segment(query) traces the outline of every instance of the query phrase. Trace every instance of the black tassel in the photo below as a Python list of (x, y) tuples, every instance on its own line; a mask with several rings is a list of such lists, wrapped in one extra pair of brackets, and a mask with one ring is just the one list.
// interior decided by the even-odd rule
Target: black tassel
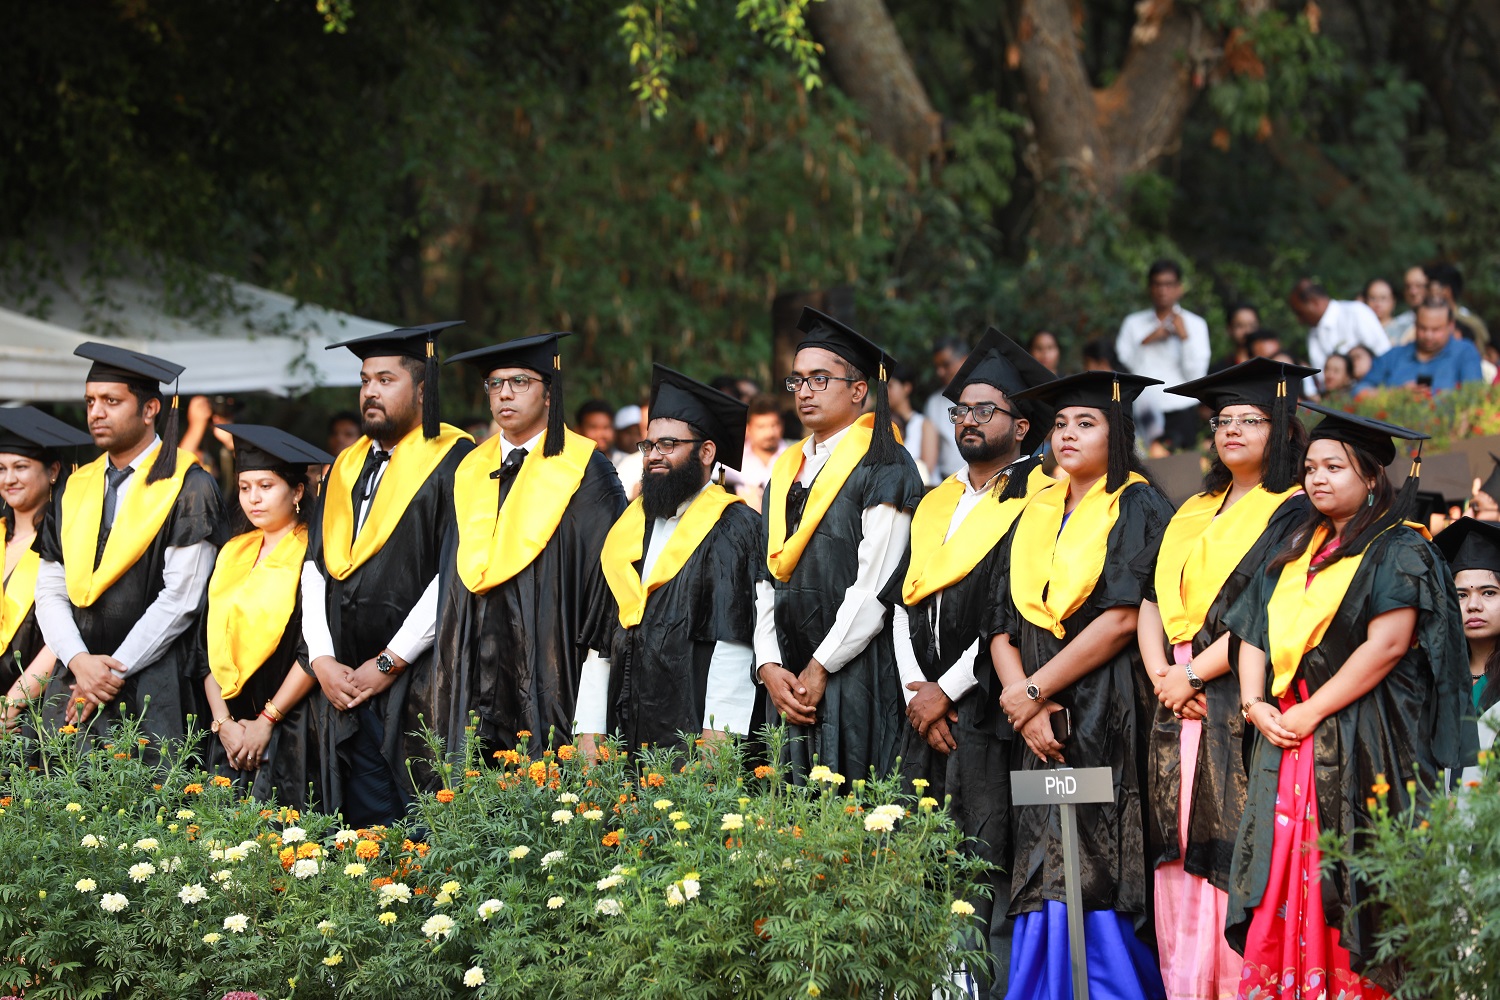
[(1022, 459), (1008, 468), (996, 485), (997, 500), (1001, 502), (1012, 499), (1020, 499), (1026, 496), (1031, 472), (1043, 461), (1041, 454)]
[(871, 386), (875, 395), (874, 424), (870, 445), (864, 461), (871, 465), (897, 465), (901, 463), (903, 449), (896, 439), (889, 405), (886, 379), (887, 373), (883, 360)]
[(564, 449), (566, 434), (564, 418), (564, 406), (560, 358), (554, 357), (554, 369), (548, 389), (549, 393), (549, 408), (546, 435), (543, 450), (543, 457), (552, 457), (561, 453)]
[(1133, 432), (1133, 421), (1127, 424), (1120, 398), (1119, 383), (1116, 378), (1113, 388), (1113, 397), (1108, 406), (1107, 417), (1109, 423), (1107, 476), (1105, 486), (1106, 492), (1113, 493), (1124, 486), (1130, 471), (1132, 451), (1134, 447)]
[(1413, 458), (1407, 479), (1397, 493), (1392, 505), (1391, 512), (1396, 520), (1403, 521), (1410, 519), (1417, 507), (1417, 496), (1420, 486), (1421, 458), (1421, 442), (1418, 440), (1416, 453)]
[(161, 446), (146, 479), (147, 485), (173, 477), (176, 467), (176, 458), (179, 440), (178, 394), (174, 391), (169, 408), (159, 432), (162, 442)]
[(1298, 467), (1303, 457), (1294, 453), (1291, 437), (1291, 421), (1295, 419), (1296, 395), (1288, 385), (1284, 372), (1269, 414), (1271, 420), (1270, 435), (1263, 464), (1262, 485), (1269, 493), (1278, 494), (1289, 489), (1300, 480)]
[(423, 395), (422, 420), (424, 438), (431, 440), (439, 436), (441, 425), (438, 387), (439, 379), (439, 366), (431, 333), (426, 342), (426, 350)]

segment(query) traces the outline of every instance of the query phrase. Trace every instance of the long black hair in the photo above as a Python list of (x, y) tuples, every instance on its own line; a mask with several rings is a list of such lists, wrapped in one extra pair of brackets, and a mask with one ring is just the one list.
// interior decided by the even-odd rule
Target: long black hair
[[(1396, 495), (1384, 468), (1376, 458), (1356, 444), (1339, 441), (1361, 478), (1374, 479), (1373, 501), (1362, 507), (1345, 526), (1339, 546), (1323, 566), (1344, 557), (1361, 553), (1378, 534), (1401, 519), (1401, 512), (1394, 510)], [(1306, 551), (1318, 529), (1324, 527), (1333, 530), (1332, 519), (1310, 505), (1308, 515), (1292, 534), (1284, 548), (1268, 563), (1267, 572), (1279, 572), (1281, 568), (1301, 557)]]
[(269, 472), (283, 480), (294, 493), (299, 485), (303, 487), (303, 495), (298, 505), (294, 507), (294, 518), (297, 524), (304, 525), (309, 522), (317, 493), (315, 482), (308, 472), (308, 466), (287, 464), (266, 469), (248, 470), (237, 470), (235, 478), (235, 498), (230, 511), (230, 526), (232, 535), (242, 534), (254, 529), (238, 499), (238, 477), (242, 471)]
[[(1281, 493), (1301, 481), (1303, 464), (1308, 443), (1308, 431), (1302, 421), (1294, 418), (1287, 422), (1285, 448), (1272, 448), (1273, 441), (1269, 436), (1262, 462), (1261, 480), (1266, 489), (1273, 493)], [(1215, 449), (1211, 454), (1210, 466), (1203, 479), (1203, 493), (1213, 495), (1227, 490), (1233, 481), (1233, 475)], [(1255, 408), (1268, 417), (1273, 416), (1260, 407)]]

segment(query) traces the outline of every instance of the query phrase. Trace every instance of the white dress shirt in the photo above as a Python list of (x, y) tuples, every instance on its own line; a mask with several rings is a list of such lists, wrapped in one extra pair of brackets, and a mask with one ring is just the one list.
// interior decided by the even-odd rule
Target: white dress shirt
[[(935, 481), (940, 482), (949, 475), (955, 473), (964, 467), (965, 463), (959, 451), (955, 435), (951, 431), (951, 421), (948, 414), (949, 407), (957, 404), (939, 393), (934, 393), (927, 401), (923, 409), (924, 418), (938, 428), (939, 448), (937, 468), (927, 470), (928, 475)], [(920, 454), (920, 442), (918, 442), (918, 454)]]
[[(112, 656), (125, 667), (120, 676), (129, 676), (154, 663), (172, 642), (190, 626), (199, 607), (214, 566), (216, 547), (207, 540), (184, 546), (164, 549), (163, 586), (115, 650), (89, 651), (73, 618), (73, 607), (67, 593), (65, 566), (44, 559), (39, 565), (35, 602), (38, 622), (47, 643), (65, 665), (81, 654), (91, 652)], [(117, 487), (116, 512), (122, 511), (124, 503), (135, 482), (149, 474), (150, 465), (155, 459), (161, 439), (157, 438), (128, 465), (136, 471)]]
[[(880, 504), (861, 512), (862, 535), (857, 551), (857, 574), (853, 585), (845, 592), (830, 630), (813, 655), (829, 673), (835, 673), (860, 653), (884, 626), (885, 609), (878, 592), (898, 566), (908, 544), (911, 515), (889, 504)], [(759, 581), (756, 589), (757, 619), (755, 641), (755, 668), (768, 662), (780, 664), (798, 674), (807, 664), (784, 664), (774, 625), (775, 590), (769, 582)], [(816, 445), (811, 437), (803, 443), (803, 461), (797, 482), (809, 488), (849, 428), (844, 429)]]
[[(1130, 314), (1123, 321), (1117, 336), (1116, 351), (1122, 364), (1132, 373), (1163, 380), (1164, 385), (1146, 387), (1136, 402), (1137, 409), (1165, 414), (1199, 405), (1196, 399), (1165, 392), (1165, 387), (1200, 378), (1207, 374), (1211, 350), (1208, 325), (1202, 317), (1183, 309), (1178, 305), (1172, 311), (1182, 318), (1187, 334), (1187, 339), (1180, 338), (1170, 321), (1164, 324), (1152, 308)], [(1165, 338), (1149, 344), (1142, 341), (1165, 325), (1170, 332)]]
[(1328, 356), (1335, 353), (1346, 353), (1355, 346), (1362, 344), (1378, 357), (1390, 349), (1390, 340), (1375, 313), (1363, 302), (1330, 300), (1321, 319), (1308, 333), (1308, 350), (1311, 366), (1321, 369)]

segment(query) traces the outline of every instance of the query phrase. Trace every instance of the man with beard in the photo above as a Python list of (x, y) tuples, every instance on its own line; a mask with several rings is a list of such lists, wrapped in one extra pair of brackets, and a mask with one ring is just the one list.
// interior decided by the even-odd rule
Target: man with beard
[(1000, 331), (990, 329), (942, 394), (959, 402), (948, 411), (965, 466), (925, 497), (913, 515), (909, 561), (893, 612), (896, 656), (905, 690), (907, 719), (901, 750), (903, 776), (910, 782), (927, 781), (921, 793), (941, 801), (949, 794), (954, 816), (976, 852), (994, 866), (989, 879), (992, 895), (971, 900), (982, 926), (987, 926), (992, 969), (975, 971), (980, 997), (1004, 996), (1012, 929), (1007, 916), (1009, 877), (1009, 768), (1013, 731), (996, 705), (999, 689), (984, 633), (984, 614), (1007, 581), (999, 544), (1036, 490), (1050, 481), (1031, 454), (1045, 441), (1053, 416), (1043, 404), (1012, 402), (1011, 395), (1056, 377)]
[[(817, 311), (805, 308), (797, 325), (804, 334), (785, 388), (795, 394), (799, 417), (812, 435), (778, 457), (762, 501), (770, 579), (757, 584), (756, 674), (772, 704), (792, 724), (788, 758), (795, 778), (802, 781), (815, 760), (852, 779), (890, 771), (903, 726), (900, 687), (889, 624), (880, 596), (898, 569), (907, 546), (911, 511), (922, 494), (922, 482), (912, 459), (895, 439), (884, 380), (891, 362), (882, 349), (845, 325)], [(872, 387), (875, 394), (874, 414), (862, 414)]]
[(747, 406), (737, 399), (657, 364), (654, 368), (648, 438), (638, 443), (645, 462), (641, 493), (610, 530), (602, 554), (602, 567), (619, 612), (611, 649), (607, 720), (584, 717), (585, 705), (604, 707), (602, 697), (580, 698), (579, 725), (585, 731), (619, 732), (626, 746), (681, 746), (683, 733), (714, 740), (727, 733), (750, 734), (756, 697), (753, 681), (754, 585), (760, 573), (760, 517), (738, 497), (710, 479), (716, 464), (737, 468), (743, 455)]
[(452, 752), (461, 749), (471, 715), (478, 715), (476, 737), (482, 759), (516, 746), (519, 731), (533, 733), (532, 747), (572, 742), (580, 712), (595, 728), (580, 733), (587, 752), (604, 714), (598, 706), (578, 706), (580, 689), (604, 694), (608, 683), (611, 604), (599, 557), (606, 535), (626, 503), (617, 474), (593, 441), (564, 428), (559, 340), (569, 333), (549, 333), (466, 352), (449, 360), (468, 364), (481, 376), (499, 434), (485, 441), (458, 467), (454, 495), (458, 534), (456, 551), (446, 564), (445, 601), (438, 634), (439, 671), (431, 719)]
[(59, 664), (47, 686), (48, 718), (54, 724), (93, 717), (92, 728), (98, 734), (124, 717), (138, 718), (153, 739), (153, 756), (162, 741), (185, 736), (188, 714), (200, 715), (201, 688), (191, 679), (192, 634), (223, 532), (222, 502), (216, 482), (188, 453), (177, 450), (177, 402), (175, 394), (158, 436), (157, 429), (163, 406), (161, 383), (176, 380), (184, 366), (107, 344), (84, 343), (74, 353), (94, 362), (86, 378), (85, 401), (90, 436), (105, 454), (71, 475), (38, 535), (39, 562), (35, 602), (38, 623)]
[(337, 456), (323, 488), (321, 516), (313, 519), (302, 577), (303, 625), (309, 667), (322, 689), (312, 706), (318, 732), (325, 811), (342, 811), (349, 825), (391, 824), (403, 814), (413, 794), (406, 760), (427, 756), (418, 732), (424, 692), (432, 686), (431, 656), (441, 555), (452, 542), (452, 480), (459, 461), (473, 448), (469, 435), (438, 420), (436, 336), (458, 322), (445, 322), (383, 333), (338, 344), (362, 359), (360, 399), (363, 436)]

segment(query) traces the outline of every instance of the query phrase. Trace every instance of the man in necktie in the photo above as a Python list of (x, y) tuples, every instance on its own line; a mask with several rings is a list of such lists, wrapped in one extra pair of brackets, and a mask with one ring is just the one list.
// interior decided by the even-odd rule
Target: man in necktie
[[(363, 436), (337, 456), (323, 489), (319, 514), (313, 518), (302, 578), (303, 624), (308, 668), (320, 685), (311, 702), (319, 738), (323, 809), (342, 812), (350, 825), (390, 824), (403, 814), (414, 793), (406, 761), (427, 756), (420, 732), (425, 693), (433, 684), (431, 648), (437, 611), (439, 564), (443, 550), (452, 543), (451, 493), (454, 470), (473, 445), (470, 436), (438, 420), (435, 337), (454, 322), (396, 330), (339, 344), (362, 360), (360, 399)], [(418, 780), (431, 781), (431, 773), (422, 768)]]
[(638, 443), (644, 459), (641, 492), (610, 530), (601, 560), (617, 609), (611, 649), (608, 699), (601, 690), (580, 693), (578, 719), (583, 731), (619, 733), (625, 746), (681, 746), (682, 734), (707, 739), (753, 732), (757, 694), (752, 679), (755, 582), (762, 573), (761, 518), (736, 495), (712, 481), (715, 466), (739, 468), (744, 448), (747, 406), (741, 401), (657, 364), (654, 369), (648, 438)]
[(104, 343), (84, 343), (74, 353), (93, 362), (83, 387), (89, 433), (104, 455), (76, 472), (54, 499), (55, 509), (40, 533), (36, 612), (43, 634), (64, 668), (55, 671), (47, 689), (47, 718), (55, 724), (88, 720), (97, 733), (124, 716), (140, 717), (146, 732), (156, 738), (147, 753), (155, 754), (162, 740), (184, 737), (189, 714), (201, 717), (201, 686), (193, 682), (192, 632), (223, 533), (222, 503), (216, 482), (188, 454), (177, 452), (176, 403), (165, 409), (161, 383), (176, 380), (183, 366)]
[(476, 741), (481, 759), (489, 763), (495, 750), (515, 748), (520, 731), (530, 731), (534, 748), (574, 741), (580, 688), (602, 692), (607, 682), (611, 603), (599, 559), (605, 536), (624, 505), (624, 494), (613, 466), (593, 441), (563, 426), (560, 343), (566, 332), (528, 337), (456, 355), (449, 363), (465, 362), (487, 392), (491, 413), (500, 431), (480, 445), (458, 468), (453, 494), (459, 541), (446, 567), (444, 608), (438, 631), (439, 685), (433, 692), (431, 719), (452, 753), (463, 751), (471, 716), (477, 717)]
[[(905, 722), (890, 623), (880, 596), (897, 572), (907, 545), (911, 513), (923, 490), (914, 462), (896, 440), (886, 397), (885, 375), (892, 362), (881, 348), (834, 318), (806, 308), (797, 324), (804, 335), (785, 387), (795, 395), (799, 416), (811, 435), (776, 459), (763, 499), (769, 578), (757, 584), (756, 676), (770, 700), (769, 714), (782, 713), (791, 725), (790, 763), (799, 780), (816, 760), (849, 779), (865, 778), (872, 767), (882, 775), (892, 767)], [(873, 390), (874, 414), (863, 414)]]

